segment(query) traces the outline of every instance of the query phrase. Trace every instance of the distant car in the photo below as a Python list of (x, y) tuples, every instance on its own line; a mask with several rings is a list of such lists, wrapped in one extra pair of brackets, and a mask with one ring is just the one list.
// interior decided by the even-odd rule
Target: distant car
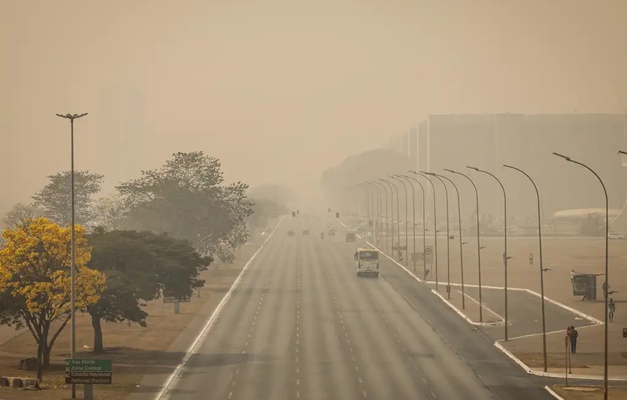
[(354, 232), (347, 232), (346, 235), (346, 242), (356, 242), (357, 238), (356, 233)]
[(302, 233), (302, 235), (309, 235), (310, 233), (310, 231), (308, 230), (303, 230)]
[(625, 235), (617, 234), (613, 233), (609, 233), (608, 236), (609, 239), (614, 239), (623, 240), (625, 239)]
[(330, 231), (329, 229), (328, 235), (330, 236), (334, 236), (336, 235), (336, 231), (332, 229)]
[(291, 231), (288, 231), (287, 235), (289, 236), (293, 236), (295, 235), (293, 230), (289, 230)]

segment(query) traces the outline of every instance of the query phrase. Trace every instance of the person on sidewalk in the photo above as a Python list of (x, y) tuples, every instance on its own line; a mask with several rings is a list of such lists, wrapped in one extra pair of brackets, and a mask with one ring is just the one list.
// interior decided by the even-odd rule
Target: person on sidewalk
[(571, 325), (571, 353), (575, 354), (576, 352), (577, 343), (578, 337), (578, 332), (573, 325), (572, 327)]
[(615, 303), (613, 299), (611, 298), (610, 297), (608, 307), (609, 317), (609, 321), (613, 323), (613, 319), (615, 310)]

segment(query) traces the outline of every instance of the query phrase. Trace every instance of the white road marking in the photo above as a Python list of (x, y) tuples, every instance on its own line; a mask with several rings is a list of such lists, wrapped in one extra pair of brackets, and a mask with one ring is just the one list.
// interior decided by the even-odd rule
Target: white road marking
[(257, 256), (273, 236), (280, 225), (283, 221), (282, 217), (263, 243), (252, 256), (244, 266), (235, 280), (201, 330), (187, 350), (181, 362), (170, 375), (165, 382), (160, 392), (155, 396), (155, 400), (159, 400), (164, 399), (166, 394), (170, 389), (173, 384), (179, 377), (183, 369), (190, 361), (193, 355), (200, 348), (217, 318), (235, 289), (240, 283), (242, 278), (250, 266)]

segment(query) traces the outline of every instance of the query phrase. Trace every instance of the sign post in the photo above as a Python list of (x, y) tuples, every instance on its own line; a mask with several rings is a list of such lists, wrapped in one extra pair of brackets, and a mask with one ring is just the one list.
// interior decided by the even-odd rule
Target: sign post
[(77, 384), (84, 384), (84, 396), (85, 400), (93, 400), (93, 389), (92, 385), (97, 384), (112, 384), (112, 365), (111, 360), (81, 359), (65, 359), (65, 383), (74, 385)]

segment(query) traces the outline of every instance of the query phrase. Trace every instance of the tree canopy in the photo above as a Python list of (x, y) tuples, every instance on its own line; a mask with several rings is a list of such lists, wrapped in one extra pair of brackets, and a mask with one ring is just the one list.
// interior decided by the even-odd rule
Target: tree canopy
[(122, 230), (108, 232), (98, 229), (87, 238), (93, 247), (92, 257), (88, 265), (95, 270), (102, 272), (107, 278), (106, 286), (98, 301), (89, 307), (94, 333), (94, 351), (100, 352), (104, 351), (103, 339), (100, 321), (117, 322), (128, 320), (145, 325), (147, 314), (142, 308), (146, 301), (158, 298), (163, 289), (173, 296), (181, 298), (191, 295), (193, 289), (203, 286), (204, 282), (198, 275), (207, 268), (213, 260), (209, 257), (202, 257), (185, 241), (175, 239), (163, 234)]
[[(38, 375), (41, 379), (41, 367), (49, 364), (49, 354), (57, 338), (68, 322), (71, 316), (70, 292), (71, 278), (70, 228), (61, 226), (45, 218), (39, 218), (26, 221), (14, 228), (5, 230), (3, 234), (6, 244), (0, 251), (0, 322), (20, 328), (27, 327), (38, 345)], [(97, 302), (105, 285), (105, 275), (86, 266), (90, 258), (90, 250), (84, 235), (84, 229), (77, 225), (75, 229), (76, 308), (85, 308)], [(51, 332), (51, 324), (58, 320), (62, 322), (55, 332)]]
[(239, 182), (224, 186), (219, 161), (200, 152), (183, 153), (178, 152), (159, 169), (151, 171), (143, 171), (141, 178), (122, 183), (117, 188), (128, 212), (128, 228), (158, 232), (167, 232), (177, 238), (186, 240), (199, 249), (213, 255), (221, 248), (229, 248), (245, 242), (247, 236), (244, 227), (245, 220), (252, 212), (252, 204), (246, 197), (247, 185)]
[(4, 225), (8, 228), (13, 228), (23, 223), (28, 220), (32, 219), (37, 218), (43, 215), (43, 210), (32, 203), (16, 203), (5, 215), (3, 221)]
[[(67, 225), (71, 223), (71, 171), (67, 171), (48, 176), (49, 181), (44, 188), (33, 196), (35, 205), (43, 209), (45, 216), (62, 225)], [(104, 176), (99, 174), (86, 171), (75, 171), (75, 223), (86, 226), (91, 222), (92, 214), (92, 202), (93, 196), (100, 191), (101, 186)]]

